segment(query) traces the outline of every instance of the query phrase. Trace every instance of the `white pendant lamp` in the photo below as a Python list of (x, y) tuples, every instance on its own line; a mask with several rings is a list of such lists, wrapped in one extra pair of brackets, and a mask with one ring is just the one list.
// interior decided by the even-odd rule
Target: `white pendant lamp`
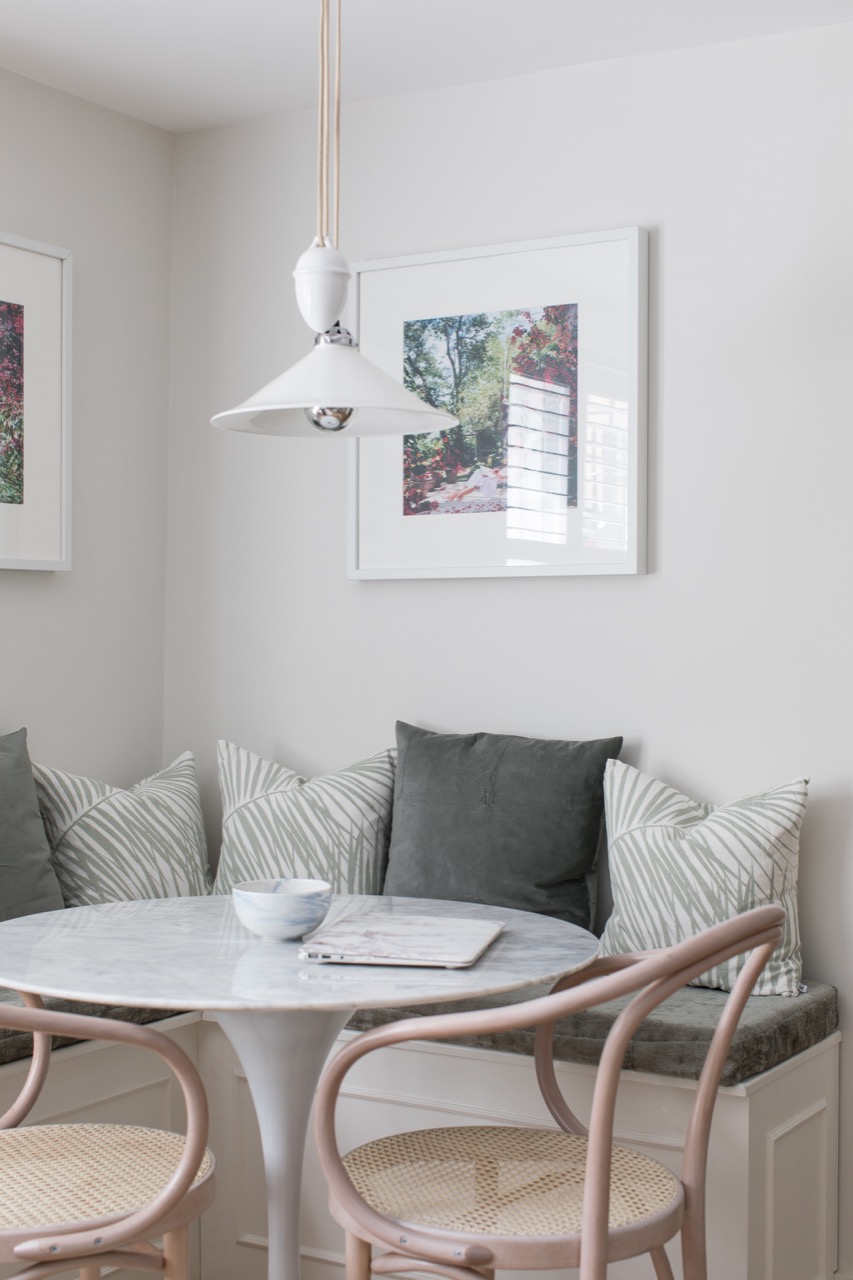
[(424, 402), (359, 353), (356, 339), (339, 324), (351, 272), (346, 260), (337, 247), (339, 223), (339, 187), (341, 0), (336, 0), (336, 57), (334, 99), (334, 236), (329, 235), (329, 65), (330, 39), (329, 0), (321, 0), (317, 231), (313, 244), (301, 256), (294, 271), (297, 301), (303, 318), (316, 335), (312, 352), (238, 406), (213, 416), (213, 426), (270, 435), (311, 436), (326, 433), (344, 433), (351, 436), (389, 435), (437, 431), (457, 425), (457, 418)]

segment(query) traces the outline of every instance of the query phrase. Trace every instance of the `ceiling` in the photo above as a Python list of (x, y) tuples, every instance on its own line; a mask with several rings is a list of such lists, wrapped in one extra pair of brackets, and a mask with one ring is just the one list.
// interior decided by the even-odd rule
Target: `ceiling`
[[(318, 0), (0, 0), (0, 67), (171, 130), (181, 131), (218, 125), (279, 111), (312, 108), (316, 97)], [(853, 0), (344, 0), (343, 91), (345, 100), (357, 100), (514, 76), (560, 66), (722, 42), (853, 21)]]

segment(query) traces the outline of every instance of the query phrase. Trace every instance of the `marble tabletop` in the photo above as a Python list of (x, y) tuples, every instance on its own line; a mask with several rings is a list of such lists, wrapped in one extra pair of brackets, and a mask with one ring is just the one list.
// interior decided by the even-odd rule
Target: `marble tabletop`
[(145, 900), (67, 909), (0, 922), (0, 985), (42, 994), (107, 1004), (169, 1009), (236, 1010), (335, 1010), (440, 1001), (511, 991), (553, 979), (592, 960), (598, 951), (597, 938), (579, 927), (541, 915), (468, 903), (356, 895), (336, 897), (324, 924), (355, 916), (397, 917), (435, 915), (453, 932), (467, 918), (501, 920), (505, 929), (476, 964), (463, 970), (327, 964), (298, 958), (301, 942), (270, 942), (255, 937), (237, 920), (230, 896)]

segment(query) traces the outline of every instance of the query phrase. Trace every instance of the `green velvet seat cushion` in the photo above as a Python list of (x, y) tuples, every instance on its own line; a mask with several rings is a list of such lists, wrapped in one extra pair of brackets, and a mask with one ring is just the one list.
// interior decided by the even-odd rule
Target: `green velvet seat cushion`
[(40, 812), (33, 772), (27, 748), (27, 730), (23, 729), (0, 736), (0, 920), (63, 908), (63, 901), (59, 883), (51, 862), (50, 847)]
[(603, 815), (603, 775), (607, 759), (617, 756), (623, 739), (616, 737), (582, 742), (534, 739), (486, 733), (462, 734), (435, 733), (400, 722), (397, 726), (397, 765), (391, 838), (384, 892), (391, 895), (448, 899), (489, 904), (537, 912), (590, 928), (592, 908), (588, 879), (595, 861)]
[[(827, 1038), (838, 1026), (837, 991), (826, 983), (812, 983), (796, 1000), (784, 997), (751, 997), (740, 1020), (722, 1077), (722, 1085), (731, 1086), (767, 1070)], [(669, 998), (639, 1030), (629, 1046), (625, 1068), (678, 1078), (697, 1079), (725, 997), (724, 992), (688, 987)], [(557, 1060), (597, 1065), (608, 1030), (625, 1001), (620, 999), (557, 1023), (554, 1044)], [(475, 1001), (357, 1011), (347, 1026), (351, 1030), (363, 1030), (403, 1018), (500, 1004), (546, 994), (545, 987)], [(147, 1024), (170, 1016), (170, 1011), (106, 1006), (49, 998), (44, 1001), (48, 1008)], [(497, 1035), (465, 1038), (453, 1043), (532, 1056), (534, 1035), (530, 1029)], [(31, 1050), (30, 1036), (0, 1028), (0, 1065), (29, 1057)], [(19, 1002), (15, 993), (0, 989), (0, 1002)], [(58, 1038), (55, 1048), (73, 1042)]]
[[(826, 983), (813, 983), (795, 999), (779, 996), (750, 996), (736, 1032), (722, 1077), (722, 1085), (731, 1086), (767, 1070), (812, 1046), (833, 1032), (838, 1024), (837, 991)], [(727, 994), (723, 991), (690, 987), (678, 991), (647, 1018), (630, 1043), (625, 1061), (626, 1069), (685, 1079), (697, 1079)], [(557, 1060), (593, 1065), (598, 1063), (607, 1033), (627, 999), (621, 999), (557, 1022), (553, 1049)], [(546, 994), (546, 988), (538, 988), (478, 1001), (415, 1007), (357, 1011), (348, 1025), (350, 1030), (363, 1030), (402, 1018), (503, 1004)], [(533, 1055), (534, 1031), (523, 1030), (460, 1040), (452, 1043)]]
[[(49, 997), (45, 997), (44, 1002), (46, 1009), (99, 1017), (108, 1017), (121, 1021), (143, 1025), (170, 1017), (174, 1011), (133, 1008), (123, 1006), (113, 1007)], [(32, 1037), (28, 1034), (0, 1027), (0, 1065), (29, 1058), (32, 1050)], [(22, 1003), (15, 992), (0, 988), (0, 1004), (18, 1004)], [(76, 1042), (68, 1037), (54, 1037), (54, 1048), (59, 1048)]]

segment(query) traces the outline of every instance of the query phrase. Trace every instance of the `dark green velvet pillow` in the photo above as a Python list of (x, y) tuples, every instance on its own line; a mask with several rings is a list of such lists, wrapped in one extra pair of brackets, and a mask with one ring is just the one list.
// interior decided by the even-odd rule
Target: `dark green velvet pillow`
[(533, 911), (590, 927), (592, 908), (587, 880), (595, 858), (603, 814), (603, 776), (606, 760), (617, 757), (623, 741), (618, 737), (582, 742), (534, 739), (483, 733), (466, 735), (435, 733), (397, 722), (398, 757), (388, 866), (384, 888), (385, 894), (476, 902)]
[(63, 901), (57, 878), (51, 863), (49, 846), (38, 803), (36, 789), (27, 748), (26, 729), (0, 736), (0, 920), (62, 908)]

